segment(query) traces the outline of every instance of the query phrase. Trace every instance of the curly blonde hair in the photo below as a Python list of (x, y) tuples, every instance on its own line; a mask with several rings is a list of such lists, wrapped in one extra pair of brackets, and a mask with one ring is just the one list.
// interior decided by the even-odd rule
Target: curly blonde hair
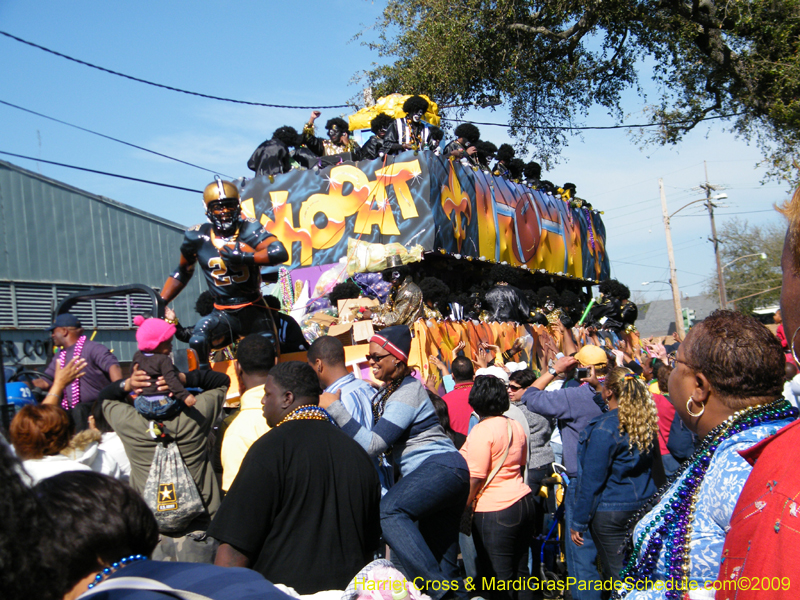
[(626, 368), (614, 368), (608, 373), (604, 384), (607, 389), (613, 393), (619, 404), (619, 429), (622, 434), (628, 433), (631, 449), (636, 448), (642, 453), (648, 452), (653, 446), (658, 429), (658, 419), (656, 406), (644, 382), (630, 370)]

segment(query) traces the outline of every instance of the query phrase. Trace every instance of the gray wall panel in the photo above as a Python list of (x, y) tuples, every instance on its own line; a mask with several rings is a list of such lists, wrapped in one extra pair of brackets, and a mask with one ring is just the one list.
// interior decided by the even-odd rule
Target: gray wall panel
[[(139, 282), (159, 290), (179, 260), (179, 247), (186, 227), (97, 195), (75, 188), (0, 160), (0, 281), (91, 286), (116, 286)], [(196, 298), (206, 287), (199, 273), (172, 305), (183, 324), (193, 324), (198, 317), (193, 308)], [(129, 360), (135, 350), (131, 330), (99, 330), (96, 339), (108, 342), (123, 361)], [(23, 335), (9, 331), (10, 319), (0, 319), (3, 339), (48, 339), (46, 332), (28, 329)]]

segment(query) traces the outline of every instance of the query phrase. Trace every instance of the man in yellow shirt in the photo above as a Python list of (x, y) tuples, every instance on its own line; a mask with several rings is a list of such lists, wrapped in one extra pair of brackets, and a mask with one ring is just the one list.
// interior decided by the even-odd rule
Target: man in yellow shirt
[(264, 385), (270, 370), (275, 364), (275, 347), (265, 338), (259, 334), (251, 334), (243, 339), (238, 345), (236, 362), (234, 366), (239, 385), (241, 391), (240, 410), (225, 431), (221, 448), (221, 459), (223, 471), (221, 488), (225, 493), (229, 490), (250, 447), (254, 442), (270, 429), (263, 415), (261, 401), (264, 395)]

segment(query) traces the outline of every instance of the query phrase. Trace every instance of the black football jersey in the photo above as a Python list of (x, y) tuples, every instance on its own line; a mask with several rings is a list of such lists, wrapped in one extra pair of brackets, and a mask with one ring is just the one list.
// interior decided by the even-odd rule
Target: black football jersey
[(208, 223), (193, 226), (186, 231), (181, 248), (182, 255), (190, 262), (197, 262), (205, 277), (210, 293), (217, 298), (238, 298), (252, 300), (260, 296), (260, 270), (258, 266), (250, 267), (246, 265), (228, 266), (221, 257), (217, 246), (235, 241), (240, 241), (254, 249), (265, 240), (274, 236), (265, 230), (259, 222), (251, 219), (240, 219), (238, 237), (232, 238), (215, 237), (217, 245), (215, 247), (212, 224)]

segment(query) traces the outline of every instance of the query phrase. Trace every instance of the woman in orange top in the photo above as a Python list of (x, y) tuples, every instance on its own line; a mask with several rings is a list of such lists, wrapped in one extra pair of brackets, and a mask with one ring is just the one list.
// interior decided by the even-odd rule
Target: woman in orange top
[(529, 543), (533, 533), (535, 506), (532, 492), (522, 479), (527, 454), (526, 437), (520, 424), (502, 415), (510, 406), (505, 382), (492, 376), (477, 376), (469, 396), (469, 402), (481, 420), (472, 430), (460, 451), (468, 463), (470, 474), (470, 494), (467, 507), (477, 498), (472, 528), (477, 555), (478, 582), (492, 581), (491, 589), (483, 590), (483, 596), (492, 599), (530, 600), (533, 592), (524, 585), (529, 575), (527, 564)]

